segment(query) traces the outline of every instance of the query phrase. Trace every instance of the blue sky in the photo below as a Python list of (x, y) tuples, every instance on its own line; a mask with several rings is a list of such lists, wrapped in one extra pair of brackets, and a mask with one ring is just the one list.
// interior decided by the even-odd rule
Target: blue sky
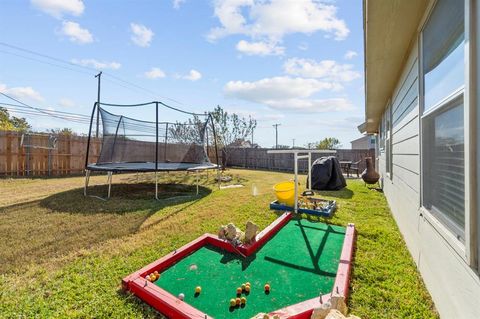
[[(122, 1), (38, 0), (24, 1), (4, 0), (0, 5), (0, 91), (39, 107), (60, 111), (89, 114), (96, 99), (95, 69), (106, 71), (102, 81), (102, 101), (112, 103), (134, 103), (157, 100), (191, 111), (200, 112), (211, 110), (217, 105), (241, 115), (252, 115), (259, 123), (253, 140), (263, 146), (272, 146), (276, 142), (272, 124), (279, 123), (279, 144), (302, 145), (330, 136), (338, 137), (345, 148), (350, 148), (350, 141), (360, 136), (355, 127), (363, 121), (364, 107), (362, 10), (360, 0), (317, 1), (313, 0), (194, 0)], [(71, 127), (80, 132), (88, 130), (86, 125), (44, 117), (26, 116), (36, 129)], [(87, 67), (91, 70), (66, 64), (3, 45), (12, 45)], [(151, 110), (145, 109), (128, 114), (145, 119), (152, 118)], [(169, 111), (161, 115), (167, 120), (182, 120)], [(143, 88), (118, 81), (114, 76)]]

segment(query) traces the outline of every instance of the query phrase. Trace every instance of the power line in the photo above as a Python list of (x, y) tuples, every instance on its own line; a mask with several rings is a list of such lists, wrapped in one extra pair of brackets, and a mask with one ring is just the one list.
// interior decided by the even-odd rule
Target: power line
[[(10, 54), (19, 57), (37, 62), (42, 63), (53, 66), (76, 72), (92, 75), (96, 74), (98, 71), (97, 69), (75, 63), (58, 58), (45, 54), (28, 49), (24, 48), (0, 41), (0, 46), (8, 47), (8, 48), (24, 52), (29, 54), (34, 55), (53, 61), (89, 71), (88, 73), (84, 71), (83, 72), (77, 69), (74, 69), (60, 65), (47, 62), (11, 52), (0, 50), (1, 53)], [(115, 75), (105, 72), (103, 72), (106, 76), (111, 78), (109, 82), (113, 83), (120, 86), (131, 89), (134, 88), (141, 90), (150, 94), (155, 97), (159, 97), (181, 105), (185, 105), (184, 103), (166, 96), (161, 95), (154, 91), (141, 86), (131, 82), (125, 80)], [(126, 84), (127, 86), (116, 83), (119, 82)], [(118, 82), (112, 81), (112, 79), (117, 81)]]

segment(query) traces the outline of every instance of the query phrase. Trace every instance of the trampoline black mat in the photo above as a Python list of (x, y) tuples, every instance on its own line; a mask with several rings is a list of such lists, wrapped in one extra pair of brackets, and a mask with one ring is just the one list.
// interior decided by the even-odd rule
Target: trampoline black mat
[(106, 163), (88, 164), (87, 169), (94, 171), (100, 171), (123, 172), (143, 172), (166, 171), (190, 171), (210, 169), (214, 169), (218, 167), (218, 165), (210, 163), (204, 163), (200, 164), (196, 163), (158, 163), (157, 169), (154, 162), (119, 162), (117, 163)]

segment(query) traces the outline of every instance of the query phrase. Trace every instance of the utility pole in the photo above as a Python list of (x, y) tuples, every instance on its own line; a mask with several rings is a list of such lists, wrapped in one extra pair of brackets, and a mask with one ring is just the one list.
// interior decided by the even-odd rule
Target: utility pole
[(254, 132), (252, 129), (251, 138), (251, 147), (253, 147), (254, 141)]
[(293, 150), (295, 147), (295, 138), (291, 139), (293, 140), (292, 147)]
[(271, 126), (275, 127), (275, 128), (276, 144), (274, 145), (276, 145), (275, 148), (278, 149), (278, 126), (282, 125), (279, 123), (278, 123)]
[(95, 74), (95, 78), (98, 78), (98, 83), (97, 102), (97, 106), (96, 123), (96, 136), (98, 139), (99, 135), (99, 117), (100, 99), (101, 80), (102, 71), (100, 71), (96, 76)]

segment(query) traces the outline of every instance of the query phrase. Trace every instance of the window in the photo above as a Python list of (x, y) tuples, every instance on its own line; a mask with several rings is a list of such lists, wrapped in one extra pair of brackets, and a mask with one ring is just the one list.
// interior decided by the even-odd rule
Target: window
[(392, 133), (391, 116), (391, 106), (390, 106), (386, 109), (385, 116), (385, 141), (386, 163), (386, 172), (390, 174), (391, 174), (392, 162), (392, 148), (391, 137)]
[(465, 242), (465, 187), (464, 183), (465, 169), (464, 142), (464, 63), (464, 1), (450, 0), (438, 0), (422, 32), (422, 55), (424, 94), (422, 125), (423, 185), (423, 206), (428, 210), (463, 243)]

